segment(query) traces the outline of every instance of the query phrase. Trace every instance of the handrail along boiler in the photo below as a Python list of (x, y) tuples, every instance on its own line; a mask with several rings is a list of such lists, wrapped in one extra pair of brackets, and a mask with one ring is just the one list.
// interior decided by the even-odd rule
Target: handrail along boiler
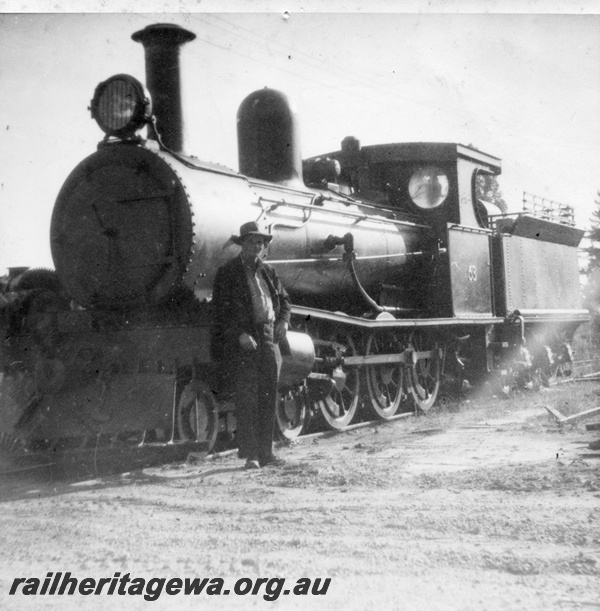
[[(356, 138), (345, 138), (340, 150), (302, 161), (294, 113), (284, 93), (265, 88), (246, 97), (238, 111), (239, 172), (185, 154), (179, 63), (180, 47), (196, 37), (179, 26), (156, 24), (132, 35), (146, 50), (146, 87), (130, 75), (118, 74), (99, 84), (92, 99), (91, 113), (106, 134), (98, 148), (72, 171), (58, 194), (51, 222), (51, 248), (56, 271), (13, 269), (2, 285), (2, 372), (0, 408), (2, 432), (39, 447), (76, 444), (87, 437), (177, 443), (194, 441), (212, 448), (218, 432), (233, 432), (236, 423), (226, 389), (219, 387), (209, 348), (210, 303), (215, 270), (239, 250), (230, 239), (241, 223), (253, 218), (275, 236), (266, 253), (294, 302), (292, 327), (285, 345), (278, 424), (284, 437), (294, 437), (305, 428), (312, 413), (333, 429), (346, 428), (363, 408), (382, 420), (416, 409), (428, 411), (441, 393), (494, 378), (505, 393), (517, 384), (534, 385), (569, 371), (571, 337), (588, 313), (581, 308), (576, 251), (583, 232), (562, 218), (528, 212), (508, 216), (474, 196), (480, 175), (500, 175), (500, 160), (466, 145), (444, 143), (406, 143), (362, 147)], [(147, 125), (147, 139), (139, 133)]]

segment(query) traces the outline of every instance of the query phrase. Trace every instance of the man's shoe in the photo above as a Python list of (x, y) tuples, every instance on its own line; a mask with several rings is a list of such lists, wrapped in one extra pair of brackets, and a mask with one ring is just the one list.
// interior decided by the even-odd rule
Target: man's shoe
[(269, 466), (278, 467), (284, 466), (287, 462), (285, 460), (274, 455), (272, 455), (265, 459), (260, 459), (259, 463), (261, 467)]
[(254, 459), (247, 459), (246, 463), (245, 464), (245, 469), (248, 470), (259, 469), (260, 467), (259, 461)]

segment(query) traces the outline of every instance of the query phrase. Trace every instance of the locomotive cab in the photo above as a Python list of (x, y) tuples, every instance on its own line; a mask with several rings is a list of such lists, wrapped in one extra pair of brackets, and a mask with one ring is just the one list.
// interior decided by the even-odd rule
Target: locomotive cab
[[(324, 179), (326, 174), (331, 175), (332, 164), (336, 162), (340, 165), (338, 184), (340, 190), (351, 192), (357, 197), (380, 206), (411, 216), (435, 228), (440, 240), (444, 243), (447, 223), (486, 228), (488, 224), (485, 205), (475, 197), (475, 186), (478, 175), (486, 174), (495, 176), (501, 174), (501, 164), (499, 159), (463, 145), (451, 143), (406, 143), (379, 145), (362, 147), (356, 138), (348, 137), (343, 140), (341, 151), (307, 159), (304, 163), (304, 175), (310, 179), (310, 184), (328, 182)], [(322, 177), (317, 174), (318, 168), (322, 168)]]
[[(491, 278), (489, 216), (494, 207), (478, 201), (475, 192), (477, 177), (483, 174), (498, 176), (501, 171), (501, 160), (470, 147), (452, 143), (402, 143), (361, 147), (359, 141), (351, 136), (343, 140), (341, 150), (327, 155), (306, 160), (305, 173), (313, 178), (317, 167), (329, 167), (323, 164), (323, 159), (338, 162), (340, 166), (339, 180), (340, 188), (352, 192), (353, 196), (432, 228), (431, 241), (427, 247), (431, 255), (431, 265), (427, 268), (431, 280), (421, 288), (425, 293), (423, 297), (433, 315), (443, 317), (478, 317), (492, 314), (493, 304)], [(422, 286), (422, 279), (415, 277), (411, 281)]]

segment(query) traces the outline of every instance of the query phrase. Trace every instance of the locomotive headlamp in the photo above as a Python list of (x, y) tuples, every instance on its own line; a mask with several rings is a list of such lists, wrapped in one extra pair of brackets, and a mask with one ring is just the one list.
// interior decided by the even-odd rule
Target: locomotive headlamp
[(108, 135), (126, 138), (133, 135), (149, 121), (152, 111), (152, 106), (149, 94), (138, 80), (128, 75), (121, 74), (110, 77), (97, 86), (91, 104), (91, 113), (101, 129)]
[(410, 179), (408, 188), (411, 199), (419, 208), (426, 209), (434, 209), (441, 205), (445, 200), (448, 194), (449, 188), (449, 183), (447, 175), (438, 167), (431, 165), (427, 165), (416, 170), (412, 175)]

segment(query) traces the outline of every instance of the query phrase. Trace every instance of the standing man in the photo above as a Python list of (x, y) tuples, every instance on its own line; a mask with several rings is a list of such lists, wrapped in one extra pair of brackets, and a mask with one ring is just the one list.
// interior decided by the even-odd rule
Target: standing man
[(240, 236), (232, 236), (232, 241), (242, 247), (240, 255), (222, 266), (217, 272), (213, 289), (212, 312), (213, 318), (211, 344), (212, 354), (223, 375), (233, 389), (236, 409), (238, 456), (246, 459), (246, 470), (284, 462), (274, 456), (272, 448), (277, 399), (277, 388), (282, 358), (277, 344), (285, 338), (290, 320), (291, 303), (273, 268), (263, 263), (260, 257), (263, 249), (272, 239), (272, 235), (261, 232), (256, 222), (249, 222), (240, 226)]

